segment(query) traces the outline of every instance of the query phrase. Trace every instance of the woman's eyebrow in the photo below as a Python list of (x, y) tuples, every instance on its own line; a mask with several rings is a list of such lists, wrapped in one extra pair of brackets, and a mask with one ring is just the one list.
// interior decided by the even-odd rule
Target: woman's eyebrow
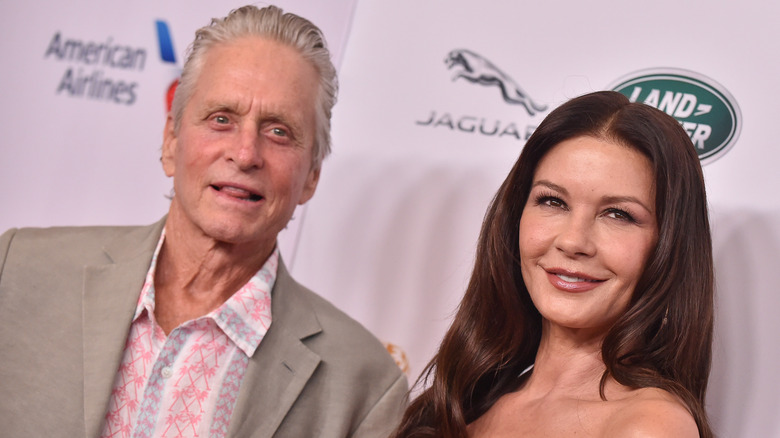
[(535, 182), (534, 183), (532, 187), (541, 186), (543, 186), (558, 192), (565, 195), (568, 195), (568, 191), (563, 187), (551, 182), (552, 181), (544, 180), (539, 180)]

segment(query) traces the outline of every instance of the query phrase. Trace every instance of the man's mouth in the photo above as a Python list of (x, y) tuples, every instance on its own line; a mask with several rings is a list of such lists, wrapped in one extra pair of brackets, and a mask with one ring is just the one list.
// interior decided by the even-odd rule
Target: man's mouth
[(222, 193), (223, 194), (239, 199), (252, 202), (256, 202), (261, 200), (264, 198), (260, 195), (252, 192), (248, 190), (232, 186), (228, 186), (210, 185), (213, 189)]

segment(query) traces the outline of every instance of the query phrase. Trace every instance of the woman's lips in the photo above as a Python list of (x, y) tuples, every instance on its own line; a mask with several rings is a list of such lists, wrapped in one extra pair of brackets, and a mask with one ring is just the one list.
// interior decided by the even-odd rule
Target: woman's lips
[(551, 270), (553, 271), (546, 271), (548, 279), (552, 285), (558, 289), (568, 292), (574, 292), (576, 293), (589, 291), (597, 287), (606, 280), (596, 279), (580, 273), (574, 273)]

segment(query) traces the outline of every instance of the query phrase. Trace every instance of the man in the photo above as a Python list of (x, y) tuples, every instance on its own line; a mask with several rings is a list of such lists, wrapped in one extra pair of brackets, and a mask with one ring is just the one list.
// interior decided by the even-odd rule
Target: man
[(310, 200), (317, 186), (321, 163), (329, 148), (329, 121), (336, 90), (335, 73), (319, 29), (306, 20), (275, 8), (243, 7), (197, 32), (165, 127), (161, 161), (165, 173), (173, 178), (174, 191), (168, 216), (153, 226), (32, 229), (10, 230), (0, 237), (0, 422), (3, 436), (131, 436), (298, 437), (387, 436), (404, 408), (407, 380), (378, 341), (357, 323), (290, 278), (276, 248), (276, 235), (286, 226), (296, 206)]

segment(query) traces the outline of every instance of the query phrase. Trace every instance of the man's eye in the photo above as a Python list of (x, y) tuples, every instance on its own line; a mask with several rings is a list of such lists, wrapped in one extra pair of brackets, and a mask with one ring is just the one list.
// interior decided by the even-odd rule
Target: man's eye
[(229, 121), (228, 117), (219, 115), (221, 116), (216, 116), (214, 119), (216, 123), (221, 124), (225, 124), (229, 123)]
[(273, 134), (279, 136), (287, 136), (287, 132), (284, 129), (280, 128), (273, 128), (272, 131)]

